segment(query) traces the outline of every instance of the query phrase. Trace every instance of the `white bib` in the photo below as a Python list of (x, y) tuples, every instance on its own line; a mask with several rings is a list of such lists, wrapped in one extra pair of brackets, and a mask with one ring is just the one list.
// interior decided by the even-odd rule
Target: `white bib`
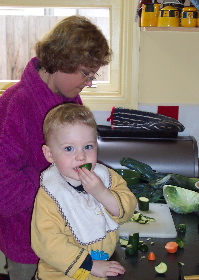
[[(103, 205), (96, 200), (93, 196), (87, 193), (82, 192), (78, 192), (75, 188), (71, 187), (61, 175), (55, 165), (51, 165), (48, 169), (43, 172), (41, 176), (41, 187), (45, 189), (48, 194), (54, 201), (57, 205), (62, 216), (66, 222), (78, 243), (84, 246), (94, 243), (103, 239), (106, 237), (107, 232), (116, 231), (119, 226), (106, 212)], [(96, 164), (94, 171), (100, 178), (104, 184), (108, 189), (110, 186), (110, 175), (108, 169), (104, 165), (100, 164)]]

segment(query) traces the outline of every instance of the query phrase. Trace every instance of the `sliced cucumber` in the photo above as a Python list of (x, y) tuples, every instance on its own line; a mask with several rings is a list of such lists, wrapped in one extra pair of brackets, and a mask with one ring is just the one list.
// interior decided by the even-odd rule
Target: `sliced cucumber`
[(142, 214), (138, 212), (139, 213), (134, 213), (132, 217), (133, 221), (139, 221), (141, 219), (142, 215)]
[(91, 170), (92, 166), (92, 163), (88, 163), (84, 164), (78, 167), (80, 168), (84, 167), (89, 170)]
[(157, 221), (155, 219), (144, 215), (138, 212), (136, 214), (135, 212), (131, 218), (131, 222), (132, 221), (142, 224), (148, 224), (149, 222), (153, 222)]
[(149, 223), (148, 220), (142, 220), (142, 219), (138, 222), (141, 224), (145, 224)]
[(128, 242), (128, 240), (126, 239), (120, 238), (119, 241), (121, 246), (127, 246)]
[(148, 220), (152, 222), (156, 221), (155, 218), (148, 217)]
[(149, 199), (145, 197), (139, 197), (138, 200), (138, 206), (140, 211), (148, 211), (149, 209)]
[(156, 266), (155, 267), (155, 271), (160, 274), (162, 274), (166, 272), (167, 271), (167, 267), (166, 263), (162, 262), (158, 265)]

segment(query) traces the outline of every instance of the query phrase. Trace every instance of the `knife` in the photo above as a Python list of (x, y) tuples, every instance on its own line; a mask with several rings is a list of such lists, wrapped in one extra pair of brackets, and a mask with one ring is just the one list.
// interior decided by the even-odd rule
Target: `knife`
[(184, 276), (184, 279), (186, 280), (190, 280), (188, 279), (193, 280), (198, 280), (199, 279), (199, 275), (192, 275), (188, 276)]
[(179, 267), (179, 276), (178, 280), (184, 280), (185, 279), (182, 271), (181, 267)]

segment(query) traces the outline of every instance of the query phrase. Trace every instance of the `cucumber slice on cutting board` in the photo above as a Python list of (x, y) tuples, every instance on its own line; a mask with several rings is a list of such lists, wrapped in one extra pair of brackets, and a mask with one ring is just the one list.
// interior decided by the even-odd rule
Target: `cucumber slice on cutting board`
[(139, 197), (138, 200), (138, 206), (140, 211), (148, 211), (149, 209), (149, 199), (145, 197)]

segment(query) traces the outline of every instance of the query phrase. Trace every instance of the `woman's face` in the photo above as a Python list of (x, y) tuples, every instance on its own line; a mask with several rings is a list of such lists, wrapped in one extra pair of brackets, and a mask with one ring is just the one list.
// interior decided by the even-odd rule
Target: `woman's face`
[(77, 72), (75, 73), (65, 73), (58, 71), (52, 74), (51, 73), (50, 81), (48, 85), (54, 93), (60, 94), (68, 98), (73, 98), (77, 96), (83, 89), (83, 88), (87, 86), (91, 87), (92, 85), (92, 78), (93, 80), (95, 73), (100, 69), (98, 68), (86, 68), (81, 66)]

